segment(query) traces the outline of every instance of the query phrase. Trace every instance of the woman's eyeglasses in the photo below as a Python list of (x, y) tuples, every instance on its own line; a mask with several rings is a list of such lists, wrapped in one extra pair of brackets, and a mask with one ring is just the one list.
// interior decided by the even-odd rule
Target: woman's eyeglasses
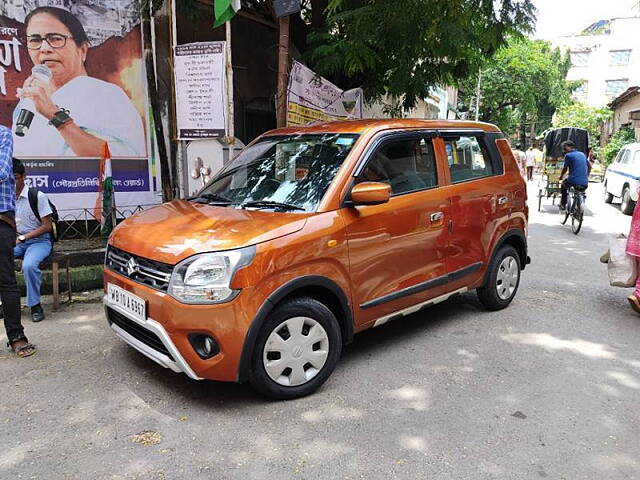
[(41, 47), (43, 42), (46, 41), (48, 45), (52, 48), (57, 49), (65, 47), (67, 40), (69, 37), (65, 35), (56, 33), (48, 33), (43, 37), (39, 35), (31, 35), (27, 36), (27, 48), (31, 50), (39, 50)]

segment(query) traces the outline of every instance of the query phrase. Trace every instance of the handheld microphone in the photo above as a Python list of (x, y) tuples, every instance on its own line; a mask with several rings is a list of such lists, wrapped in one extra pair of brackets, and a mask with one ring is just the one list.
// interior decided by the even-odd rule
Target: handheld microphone
[[(21, 109), (16, 122), (15, 134), (20, 137), (24, 137), (30, 127), (36, 111), (35, 103), (29, 98), (23, 100)], [(44, 64), (39, 64), (34, 66), (31, 72), (33, 76), (47, 83), (52, 79), (52, 71)]]

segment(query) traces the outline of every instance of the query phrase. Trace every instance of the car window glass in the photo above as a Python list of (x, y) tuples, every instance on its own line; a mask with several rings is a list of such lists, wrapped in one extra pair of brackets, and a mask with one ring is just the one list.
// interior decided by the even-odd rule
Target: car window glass
[(475, 136), (458, 136), (460, 137), (448, 138), (444, 138), (448, 164), (450, 169), (452, 182), (457, 183), (493, 175), (495, 174), (493, 166), (488, 153)]
[(620, 162), (622, 164), (628, 164), (630, 160), (630, 151), (625, 149), (622, 153), (621, 155)]
[(435, 158), (431, 139), (426, 138), (420, 139), (414, 139), (391, 141), (384, 143), (373, 155), (368, 161), (358, 178), (358, 182), (367, 181), (375, 181), (385, 183), (391, 186), (392, 194), (396, 195), (435, 187), (438, 183)]

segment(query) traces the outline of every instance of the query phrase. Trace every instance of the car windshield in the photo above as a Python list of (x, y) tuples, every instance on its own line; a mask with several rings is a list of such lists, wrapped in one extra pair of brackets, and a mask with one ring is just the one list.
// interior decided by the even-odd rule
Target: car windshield
[(198, 202), (247, 208), (257, 208), (281, 211), (314, 212), (358, 137), (353, 134), (321, 134), (319, 135), (293, 135), (266, 137), (245, 149), (208, 185), (192, 199)]

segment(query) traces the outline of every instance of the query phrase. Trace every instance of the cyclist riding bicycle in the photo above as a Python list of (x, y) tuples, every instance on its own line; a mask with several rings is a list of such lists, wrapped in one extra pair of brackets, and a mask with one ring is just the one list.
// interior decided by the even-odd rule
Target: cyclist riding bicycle
[[(584, 153), (577, 150), (574, 142), (568, 140), (561, 143), (562, 150), (565, 154), (564, 166), (559, 179), (561, 183), (561, 196), (560, 211), (566, 210), (568, 191), (572, 187), (582, 191), (586, 190), (588, 186), (588, 179), (591, 168), (591, 165)], [(568, 178), (563, 181), (563, 179), (568, 170), (569, 174)]]

